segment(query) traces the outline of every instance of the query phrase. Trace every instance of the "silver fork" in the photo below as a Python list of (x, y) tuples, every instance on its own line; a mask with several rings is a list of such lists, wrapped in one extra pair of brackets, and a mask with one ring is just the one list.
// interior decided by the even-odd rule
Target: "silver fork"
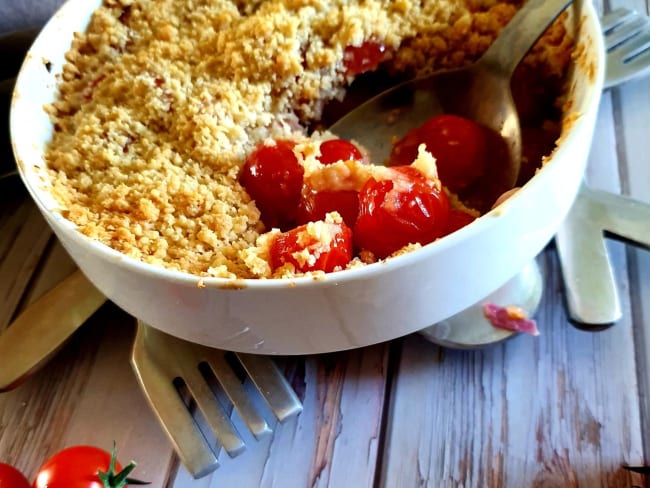
[(650, 18), (627, 8), (618, 8), (603, 16), (601, 22), (607, 54), (606, 59), (606, 73), (604, 89), (640, 77), (650, 74)]
[[(196, 478), (207, 475), (219, 466), (217, 455), (220, 445), (231, 458), (241, 454), (246, 447), (230, 418), (232, 406), (257, 440), (273, 430), (256, 407), (251, 394), (238, 374), (246, 374), (280, 423), (302, 412), (302, 405), (295, 393), (272, 359), (264, 356), (227, 352), (188, 342), (166, 334), (139, 321), (132, 353), (132, 365), (143, 391), (186, 469)], [(214, 444), (209, 439), (211, 433), (217, 438)], [(198, 410), (193, 412), (195, 404)]]

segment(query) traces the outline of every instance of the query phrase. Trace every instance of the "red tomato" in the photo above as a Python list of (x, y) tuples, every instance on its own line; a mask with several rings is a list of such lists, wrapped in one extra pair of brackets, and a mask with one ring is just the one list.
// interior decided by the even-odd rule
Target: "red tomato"
[(352, 190), (322, 191), (318, 192), (311, 190), (307, 190), (303, 192), (301, 201), (299, 205), (297, 219), (297, 224), (304, 224), (308, 222), (313, 222), (324, 219), (326, 214), (333, 211), (337, 211), (348, 226), (353, 227), (357, 218), (359, 203), (359, 192)]
[(270, 247), (270, 260), (273, 270), (287, 263), (293, 264), (297, 271), (302, 272), (317, 271), (332, 272), (338, 267), (343, 268), (352, 260), (352, 232), (346, 224), (323, 223), (329, 227), (330, 242), (324, 242), (308, 233), (307, 225), (300, 226), (277, 236)]
[(254, 201), (261, 213), (262, 220), (267, 227), (290, 228), (295, 220), (298, 204), (300, 200), (304, 171), (293, 151), (294, 143), (286, 140), (278, 140), (273, 146), (261, 145), (249, 155), (240, 172), (239, 181)]
[(345, 48), (343, 61), (346, 70), (346, 74), (354, 76), (366, 72), (375, 70), (379, 64), (389, 58), (389, 53), (386, 46), (380, 42), (372, 41), (366, 41), (360, 46), (349, 46)]
[(475, 217), (463, 211), (456, 209), (452, 209), (449, 214), (447, 222), (447, 226), (445, 231), (445, 235), (447, 235), (458, 230), (474, 221)]
[(408, 132), (405, 136), (394, 145), (390, 158), (390, 165), (404, 165), (412, 163), (417, 156), (419, 144), (424, 143), (429, 151), (436, 159), (439, 176), (443, 184), (453, 192), (457, 192), (468, 186), (485, 172), (487, 151), (487, 140), (486, 129), (472, 121), (455, 115), (444, 114), (431, 118), (421, 126)]
[(14, 467), (8, 464), (0, 463), (0, 488), (30, 488), (30, 485), (28, 481), (22, 473)]
[(320, 148), (321, 154), (318, 159), (322, 164), (327, 165), (340, 161), (345, 161), (352, 160), (361, 161), (363, 157), (360, 151), (352, 142), (340, 139), (333, 139), (321, 143)]
[(123, 471), (117, 460), (112, 467), (111, 460), (115, 456), (99, 448), (90, 446), (74, 446), (59, 451), (47, 460), (39, 469), (32, 488), (119, 488), (127, 486), (127, 483), (138, 484), (143, 484), (143, 482), (131, 480), (125, 476), (136, 466), (133, 462)]
[(386, 257), (410, 243), (419, 243), (423, 245), (433, 241), (444, 234), (450, 209), (448, 198), (435, 182), (427, 179), (415, 168), (408, 166), (395, 167), (395, 177), (389, 180), (377, 181), (373, 178), (366, 182), (359, 195), (359, 214), (354, 229), (355, 241), (358, 247), (372, 252), (378, 258)]
[[(317, 192), (308, 188), (303, 188), (296, 221), (298, 225), (325, 219), (326, 214), (333, 211), (337, 211), (348, 226), (352, 227), (355, 223), (358, 211), (358, 192), (353, 190), (325, 190)], [(340, 139), (333, 139), (321, 143), (320, 148), (321, 154), (318, 159), (323, 165), (329, 165), (341, 161), (363, 161), (363, 156), (358, 148), (352, 142)]]

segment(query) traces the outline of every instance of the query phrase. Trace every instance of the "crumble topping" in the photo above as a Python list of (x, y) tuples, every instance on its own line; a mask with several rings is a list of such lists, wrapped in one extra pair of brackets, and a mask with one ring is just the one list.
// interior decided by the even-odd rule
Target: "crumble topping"
[[(311, 186), (334, 184), (357, 188), (363, 176), (381, 174), (388, 169), (342, 161), (323, 169), (315, 161), (320, 141), (332, 136), (325, 132), (310, 138), (307, 128), (320, 119), (325, 102), (342, 98), (351, 79), (344, 66), (344, 49), (378, 39), (392, 51), (392, 59), (385, 64), (388, 71), (413, 75), (466, 64), (480, 56), (517, 9), (517, 3), (504, 0), (399, 0), (395, 1), (305, 0), (236, 1), (222, 0), (107, 0), (94, 14), (86, 32), (76, 34), (63, 69), (57, 101), (47, 108), (56, 129), (45, 155), (52, 181), (52, 192), (63, 208), (62, 214), (77, 225), (80, 232), (138, 260), (206, 277), (265, 278), (274, 276), (268, 262), (269, 244), (277, 231), (263, 228), (258, 209), (236, 179), (246, 157), (259, 143), (280, 139), (295, 139)], [(559, 21), (548, 31), (525, 60), (539, 77), (562, 79), (570, 60), (571, 42)], [(417, 163), (430, 172), (436, 169), (422, 152)], [(356, 258), (349, 267), (361, 264)]]

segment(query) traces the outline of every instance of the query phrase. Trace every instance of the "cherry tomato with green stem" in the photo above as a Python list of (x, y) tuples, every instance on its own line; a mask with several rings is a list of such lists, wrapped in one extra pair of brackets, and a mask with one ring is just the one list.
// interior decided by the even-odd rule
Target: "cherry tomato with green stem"
[(135, 463), (131, 462), (124, 470), (116, 459), (115, 450), (111, 453), (99, 448), (91, 446), (80, 445), (66, 448), (54, 454), (40, 467), (33, 483), (33, 488), (122, 488), (126, 486), (149, 484), (144, 482), (127, 477), (135, 467)]

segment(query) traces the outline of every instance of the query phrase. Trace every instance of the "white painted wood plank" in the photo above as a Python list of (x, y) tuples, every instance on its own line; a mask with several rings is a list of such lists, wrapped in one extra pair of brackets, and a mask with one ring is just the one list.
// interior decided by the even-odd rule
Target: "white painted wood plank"
[[(638, 401), (632, 317), (624, 246), (611, 242), (610, 250), (621, 292), (624, 317), (614, 328), (599, 334), (582, 332), (570, 327), (563, 311), (559, 275), (554, 253), (547, 251), (543, 260), (547, 283), (544, 299), (537, 316), (542, 335), (538, 338), (520, 337), (505, 345), (478, 352), (443, 351), (414, 337), (406, 341), (392, 399), (380, 486), (428, 486), (568, 486), (610, 487), (631, 485), (629, 475), (620, 469), (621, 462), (639, 463), (643, 461), (642, 427)], [(617, 93), (604, 93), (587, 179), (592, 186), (615, 192), (620, 190), (616, 142), (621, 128), (614, 126), (612, 117)], [(430, 363), (441, 358), (434, 369)], [(413, 402), (418, 395), (423, 401)]]
[(107, 304), (84, 325), (46, 367), (13, 391), (0, 394), (0, 460), (17, 465), (31, 479), (40, 464), (51, 454), (69, 445), (86, 444), (94, 445), (110, 450), (115, 440), (121, 462), (127, 462), (134, 458), (138, 463), (135, 476), (152, 482), (153, 487), (165, 486), (175, 461), (171, 447), (139, 388), (129, 364), (129, 357), (134, 328), (132, 319), (112, 304)]
[[(628, 195), (650, 204), (650, 151), (647, 146), (650, 136), (650, 78), (633, 81), (619, 88), (615, 92), (619, 106), (618, 120), (620, 124), (619, 135), (619, 153), (621, 157), (624, 188)], [(640, 406), (643, 425), (643, 437), (646, 446), (650, 446), (650, 347), (650, 251), (646, 249), (637, 249), (630, 247), (628, 253), (630, 269), (631, 309), (637, 348), (637, 369), (639, 377), (640, 399)], [(637, 10), (648, 13), (650, 9), (650, 2), (637, 0), (635, 4)], [(646, 453), (646, 462), (650, 462), (650, 454)]]
[(543, 333), (539, 338), (519, 337), (504, 345), (477, 352), (443, 351), (417, 337), (409, 338), (405, 343), (390, 410), (384, 462), (380, 485), (388, 487), (451, 486), (475, 487), (574, 486), (604, 487), (627, 486), (627, 477), (620, 469), (621, 462), (640, 463), (643, 458), (632, 338), (628, 327), (595, 334), (578, 331), (567, 324), (564, 316), (543, 308), (549, 313), (537, 316)]
[[(119, 449), (119, 457), (123, 464), (135, 459), (138, 464), (133, 477), (151, 482), (154, 487), (165, 486), (170, 476), (170, 471), (175, 465), (175, 457), (173, 449), (141, 390), (130, 365), (130, 355), (135, 327), (135, 320), (112, 304), (108, 304), (84, 325), (85, 340), (95, 343), (96, 351), (89, 357), (92, 361), (83, 388), (78, 393), (74, 408), (70, 413), (65, 431), (59, 445), (89, 444), (110, 448), (114, 441)], [(68, 392), (69, 396), (74, 397), (74, 393)]]
[[(172, 450), (138, 386), (128, 361), (134, 326), (133, 320), (113, 305), (107, 305), (91, 319), (47, 365), (15, 390), (0, 394), (0, 460), (14, 464), (30, 478), (41, 463), (58, 449), (75, 444), (89, 444), (111, 449), (115, 440), (122, 461), (139, 460), (137, 474), (157, 486), (164, 486), (174, 461)], [(6, 297), (2, 303), (2, 315), (7, 322), (18, 305), (25, 305), (39, 297), (76, 268), (61, 246), (56, 242), (46, 247), (51, 233), (33, 205), (25, 199), (23, 203), (11, 202), (0, 214), (0, 288)]]
[(43, 252), (52, 235), (51, 231), (38, 211), (34, 204), (25, 200), (23, 203), (17, 204), (12, 203), (7, 205), (0, 214), (0, 330), (6, 327), (10, 322), (36, 268)]
[(375, 474), (378, 442), (385, 393), (387, 346), (381, 345), (347, 353), (309, 357), (305, 362), (304, 377), (301, 372), (292, 381), (303, 384), (303, 412), (295, 419), (274, 427), (273, 435), (258, 442), (254, 440), (238, 417), (233, 415), (234, 421), (246, 443), (247, 451), (232, 460), (222, 453), (219, 459), (222, 464), (211, 476), (196, 481), (180, 466), (173, 488), (201, 488), (231, 487), (243, 488), (272, 487), (290, 488), (315, 487), (372, 487)]

